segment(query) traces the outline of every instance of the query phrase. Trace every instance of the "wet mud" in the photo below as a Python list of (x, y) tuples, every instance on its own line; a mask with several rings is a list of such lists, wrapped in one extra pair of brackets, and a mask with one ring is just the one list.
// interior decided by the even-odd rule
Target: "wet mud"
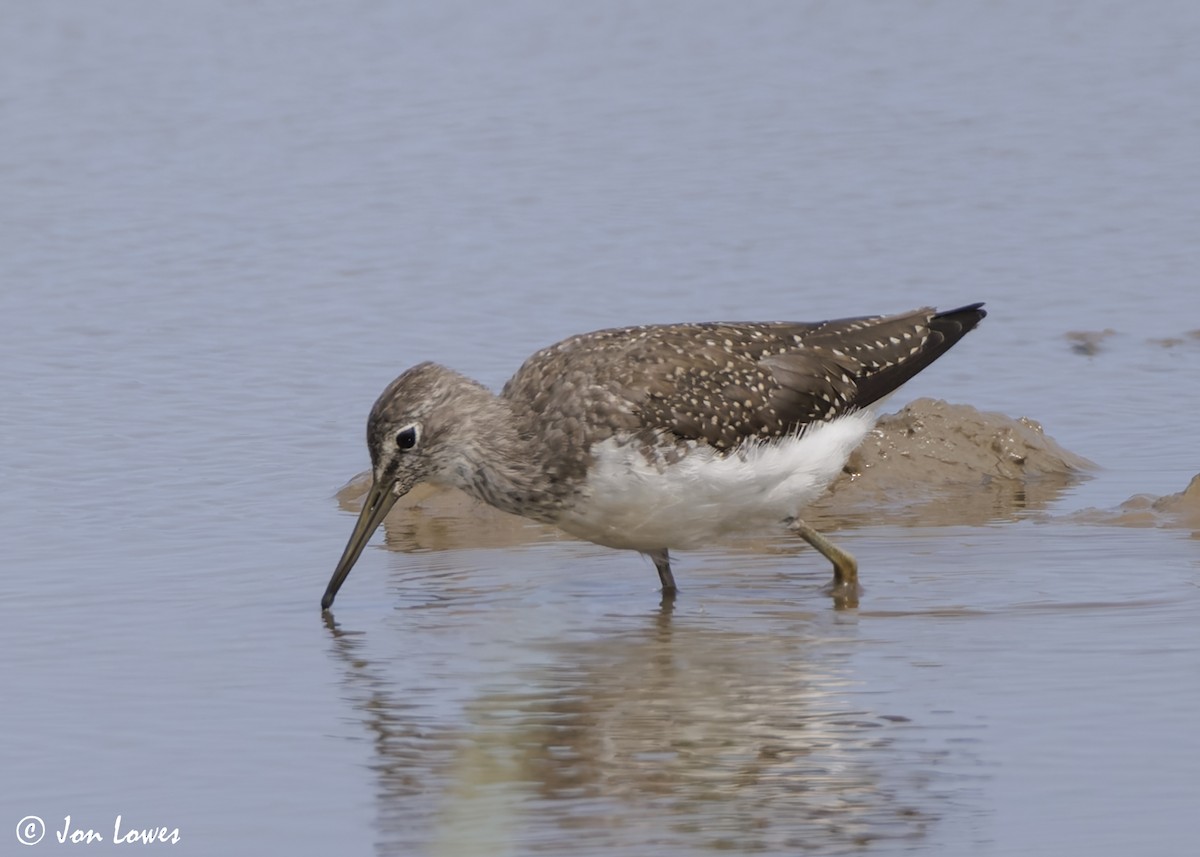
[[(1112, 338), (1121, 336), (1119, 332), (1111, 328), (1100, 330), (1083, 330), (1069, 331), (1063, 334), (1072, 352), (1084, 356), (1093, 357), (1109, 349), (1109, 342)], [(1148, 338), (1144, 340), (1146, 344), (1165, 349), (1171, 349), (1200, 342), (1200, 329), (1192, 329), (1179, 334)]]
[(1105, 341), (1109, 338), (1116, 335), (1116, 331), (1110, 328), (1098, 331), (1070, 331), (1064, 334), (1073, 352), (1085, 356), (1093, 356), (1101, 350)]
[(924, 398), (912, 402), (896, 413), (883, 416), (848, 462), (844, 473), (806, 515), (813, 520), (840, 525), (875, 523), (918, 526), (976, 525), (996, 520), (1011, 520), (1027, 512), (1047, 509), (1067, 489), (1087, 477), (1096, 465), (1059, 445), (1035, 420), (979, 410), (971, 406)]
[[(924, 398), (882, 417), (825, 496), (804, 512), (805, 519), (819, 527), (836, 528), (885, 524), (913, 526), (976, 525), (990, 521), (1014, 519), (1031, 511), (1044, 511), (1071, 486), (1088, 477), (1096, 465), (1062, 447), (1033, 420), (978, 410), (971, 406)], [(385, 522), (386, 544), (396, 550), (442, 550), (467, 547), (501, 547), (568, 537), (551, 528), (495, 510), (455, 490), (420, 486), (400, 501)], [(344, 510), (358, 512), (371, 480), (364, 471), (339, 490), (336, 497)]]
[(1140, 494), (1134, 495), (1114, 509), (1107, 510), (1090, 508), (1068, 516), (1064, 520), (1087, 524), (1130, 527), (1151, 527), (1191, 529), (1193, 537), (1200, 538), (1200, 474), (1196, 474), (1183, 491), (1163, 496)]

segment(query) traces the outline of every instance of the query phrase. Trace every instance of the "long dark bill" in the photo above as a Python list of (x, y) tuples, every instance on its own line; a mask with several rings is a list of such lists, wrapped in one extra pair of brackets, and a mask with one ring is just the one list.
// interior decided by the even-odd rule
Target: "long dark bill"
[(386, 516), (398, 498), (391, 490), (392, 485), (390, 481), (383, 484), (374, 480), (348, 542), (331, 578), (321, 601), (322, 611), (328, 610), (332, 604), (338, 591), (375, 531)]

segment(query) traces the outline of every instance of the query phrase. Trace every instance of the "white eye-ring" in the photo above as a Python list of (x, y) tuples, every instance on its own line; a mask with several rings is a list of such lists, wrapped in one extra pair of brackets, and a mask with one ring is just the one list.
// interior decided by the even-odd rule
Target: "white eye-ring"
[(418, 443), (420, 435), (420, 428), (418, 424), (411, 424), (399, 430), (395, 437), (396, 446), (398, 451), (403, 452), (415, 448)]

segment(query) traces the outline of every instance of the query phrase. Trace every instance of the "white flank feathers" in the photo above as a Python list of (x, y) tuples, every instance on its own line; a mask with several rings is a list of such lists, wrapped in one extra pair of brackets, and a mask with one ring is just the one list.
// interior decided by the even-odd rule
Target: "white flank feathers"
[(700, 547), (730, 533), (776, 530), (803, 507), (817, 498), (840, 472), (847, 459), (876, 421), (874, 412), (865, 409), (827, 423), (810, 426), (803, 434), (776, 441), (752, 442), (723, 456), (704, 446), (693, 447), (680, 461), (670, 464), (649, 463), (635, 444), (612, 439), (592, 447), (594, 460), (581, 501), (556, 523), (566, 532), (606, 546), (644, 551)]

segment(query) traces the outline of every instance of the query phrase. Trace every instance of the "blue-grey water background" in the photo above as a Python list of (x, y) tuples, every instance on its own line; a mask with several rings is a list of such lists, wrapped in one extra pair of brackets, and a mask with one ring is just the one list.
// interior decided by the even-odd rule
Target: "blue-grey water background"
[[(1192, 3), (717, 2), (196, 2), (0, 2), (0, 546), (6, 619), (0, 626), (0, 853), (25, 852), (11, 838), (20, 818), (42, 816), (49, 850), (65, 816), (111, 840), (112, 825), (180, 828), (181, 843), (147, 850), (194, 854), (552, 854), (841, 853), (1169, 855), (1191, 853), (1199, 839), (1200, 545), (1190, 531), (1082, 526), (1061, 515), (1182, 489), (1199, 469), (1200, 329), (1200, 7)], [(373, 398), (406, 365), (434, 358), (498, 387), (529, 352), (574, 332), (618, 324), (703, 319), (812, 319), (987, 300), (987, 322), (895, 400), (929, 395), (1041, 421), (1052, 436), (1102, 467), (1040, 516), (957, 527), (859, 527), (837, 536), (860, 559), (867, 589), (860, 611), (837, 613), (817, 591), (827, 571), (808, 553), (693, 552), (676, 562), (683, 593), (672, 614), (660, 613), (652, 567), (638, 557), (565, 540), (489, 549), (366, 553), (339, 597), (336, 629), (320, 619), (317, 602), (353, 522), (332, 494), (366, 464), (362, 425)], [(1111, 330), (1094, 356), (1073, 352), (1066, 332)]]

